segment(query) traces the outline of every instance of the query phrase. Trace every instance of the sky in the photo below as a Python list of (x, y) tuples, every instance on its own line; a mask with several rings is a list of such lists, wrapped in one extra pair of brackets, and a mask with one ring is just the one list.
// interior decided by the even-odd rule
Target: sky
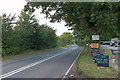
[[(1, 0), (0, 5), (0, 15), (3, 15), (1, 14), (6, 13), (8, 16), (11, 12), (12, 15), (16, 14), (16, 18), (18, 14), (19, 16), (21, 11), (24, 7), (24, 5), (28, 4), (27, 3), (25, 0)], [(40, 26), (42, 24), (46, 24), (53, 28), (55, 31), (56, 29), (56, 35), (60, 36), (62, 34), (65, 32), (71, 32), (72, 34), (72, 31), (68, 31), (68, 29), (65, 25), (64, 27), (65, 23), (63, 20), (61, 23), (51, 23), (50, 24), (49, 19), (43, 18), (46, 16), (44, 14), (40, 14), (40, 11), (38, 10), (36, 10), (34, 14), (36, 15), (36, 18), (38, 18), (40, 22), (39, 21)]]

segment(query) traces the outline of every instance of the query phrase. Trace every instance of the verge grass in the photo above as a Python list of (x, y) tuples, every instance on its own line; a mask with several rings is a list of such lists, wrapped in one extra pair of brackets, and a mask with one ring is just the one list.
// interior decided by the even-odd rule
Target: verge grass
[(98, 68), (96, 64), (93, 62), (92, 57), (91, 55), (87, 53), (87, 47), (85, 47), (81, 54), (78, 64), (78, 70), (81, 70), (83, 73), (84, 74), (89, 77), (92, 78), (118, 78), (118, 72), (114, 70), (110, 67), (109, 66), (109, 70), (108, 72), (106, 67), (100, 67), (100, 70), (96, 69)]
[[(44, 52), (50, 51), (58, 49), (58, 48), (50, 48), (52, 49), (48, 49), (36, 50), (28, 50), (18, 53), (5, 56), (2, 57), (3, 60), (7, 59), (11, 59), (12, 58), (25, 56), (34, 54)], [(63, 48), (64, 47), (59, 47), (59, 48)]]

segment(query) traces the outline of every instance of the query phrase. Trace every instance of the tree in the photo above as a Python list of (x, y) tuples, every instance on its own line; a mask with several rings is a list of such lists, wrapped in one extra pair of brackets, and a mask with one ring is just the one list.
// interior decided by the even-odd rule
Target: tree
[(37, 29), (32, 32), (34, 33), (31, 33), (30, 37), (29, 35), (30, 41), (29, 43), (32, 49), (41, 49), (50, 48), (57, 47), (57, 38), (55, 32), (55, 30), (54, 30), (48, 26), (46, 25), (40, 25), (42, 26), (35, 28)]
[(12, 26), (16, 23), (14, 23), (15, 19), (15, 15), (11, 16), (11, 14), (8, 15), (8, 16), (5, 14), (3, 14), (1, 18), (2, 26), (2, 46), (3, 50), (1, 51), (3, 51), (3, 55), (10, 54), (8, 53), (12, 52), (10, 48), (12, 48), (10, 46), (12, 45), (10, 45), (12, 41), (13, 43), (13, 38), (11, 37), (15, 34), (12, 34), (13, 28), (15, 26)]
[(74, 43), (74, 39), (72, 34), (69, 32), (64, 32), (59, 38), (59, 46), (66, 46)]
[[(15, 18), (14, 16), (10, 16), (10, 15), (8, 16), (5, 14), (2, 15), (2, 17), (0, 17), (0, 21), (3, 23), (0, 23), (1, 24), (2, 24), (3, 33), (2, 36), (3, 36), (2, 41), (3, 39), (2, 44), (2, 49), (3, 53), (2, 55), (4, 56), (13, 54), (13, 55), (17, 54), (26, 50), (33, 49), (31, 50), (35, 49), (38, 50), (42, 49), (51, 48), (57, 47), (57, 37), (55, 33), (55, 30), (54, 30), (48, 26), (46, 25), (39, 25), (38, 21), (35, 17), (35, 15), (30, 14), (32, 13), (27, 13), (23, 11), (22, 11), (19, 17), (19, 20), (14, 22)], [(0, 28), (1, 30), (1, 26)]]
[(19, 15), (19, 20), (17, 22), (17, 26), (16, 28), (22, 37), (23, 38), (21, 38), (24, 43), (23, 45), (25, 45), (24, 50), (26, 46), (26, 48), (34, 49), (38, 49), (51, 48), (56, 47), (57, 41), (56, 35), (55, 34), (55, 30), (54, 30), (48, 26), (46, 25), (39, 25), (38, 20), (34, 17), (36, 16), (31, 14), (33, 13), (29, 12), (29, 13), (22, 11), (20, 17)]
[[(115, 32), (118, 32), (118, 13), (120, 10), (120, 3), (110, 3), (112, 2), (104, 3), (102, 2), (98, 3), (94, 2), (88, 3), (78, 3), (72, 2), (68, 3), (68, 2), (63, 3), (65, 2), (49, 3), (41, 3), (28, 2), (28, 4), (26, 5), (24, 10), (27, 11), (33, 11), (33, 13), (36, 9), (40, 8), (44, 9), (42, 11), (42, 13), (46, 14), (46, 17), (51, 19), (51, 22), (59, 22), (63, 20), (66, 22), (66, 26), (73, 27), (76, 29), (81, 28), (82, 28), (85, 32), (87, 28), (88, 29), (87, 34), (89, 33), (94, 34), (98, 34), (104, 39), (109, 39), (116, 36), (118, 37), (118, 34)], [(54, 13), (52, 12), (53, 10), (54, 12)]]
[(44, 47), (46, 48), (50, 48), (57, 47), (57, 37), (55, 33), (56, 31), (51, 28), (50, 27), (46, 25), (42, 25), (41, 33), (41, 37), (43, 37), (42, 41), (44, 42), (42, 42)]
[(29, 48), (33, 49), (33, 47), (35, 44), (34, 40), (35, 42), (36, 40), (36, 36), (34, 37), (33, 35), (37, 34), (36, 33), (37, 28), (40, 27), (40, 26), (37, 19), (36, 19), (34, 14), (33, 16), (31, 12), (27, 13), (23, 11), (21, 11), (21, 13), (19, 17), (19, 19), (16, 24), (17, 24), (16, 28), (15, 29), (20, 33), (18, 34), (22, 37), (20, 39), (23, 47), (23, 49), (29, 49)]

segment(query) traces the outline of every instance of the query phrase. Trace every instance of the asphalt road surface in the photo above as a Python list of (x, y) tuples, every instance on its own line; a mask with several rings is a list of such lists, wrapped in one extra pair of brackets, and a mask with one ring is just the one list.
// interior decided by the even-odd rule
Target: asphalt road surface
[(45, 52), (41, 53), (38, 55), (34, 56), (19, 60), (8, 63), (3, 64), (2, 67), (2, 75), (0, 77), (4, 79), (5, 78), (62, 78), (66, 73), (70, 67), (71, 65), (77, 57), (81, 52), (83, 49), (83, 47), (80, 47), (74, 44), (75, 45), (71, 45), (65, 48), (60, 49), (51, 51), (49, 52)]

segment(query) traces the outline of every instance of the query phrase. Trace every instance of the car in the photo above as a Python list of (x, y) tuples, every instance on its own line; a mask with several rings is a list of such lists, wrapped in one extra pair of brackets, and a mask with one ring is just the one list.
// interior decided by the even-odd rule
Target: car
[(109, 47), (107, 47), (111, 50), (120, 50), (120, 43), (111, 43)]
[(109, 49), (112, 50), (116, 47), (116, 44), (114, 43), (110, 43)]
[(110, 42), (102, 42), (100, 45), (101, 48), (108, 49), (109, 45), (110, 47)]
[(105, 41), (100, 41), (100, 45), (102, 45), (104, 42)]
[(116, 43), (115, 46), (118, 47), (120, 46), (120, 42), (118, 43)]

